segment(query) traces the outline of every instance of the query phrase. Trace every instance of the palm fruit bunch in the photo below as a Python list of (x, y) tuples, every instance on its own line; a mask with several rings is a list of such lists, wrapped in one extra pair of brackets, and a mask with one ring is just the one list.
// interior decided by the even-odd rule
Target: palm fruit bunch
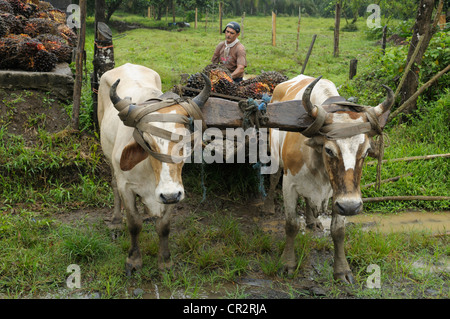
[(14, 14), (2, 12), (0, 10), (0, 16), (3, 20), (2, 25), (3, 23), (6, 28), (6, 32), (5, 36), (9, 34), (19, 34), (23, 33), (24, 22), (26, 19), (22, 16), (15, 16)]
[(269, 86), (268, 84), (261, 82), (255, 82), (245, 85), (239, 85), (237, 96), (245, 98), (261, 99), (263, 95), (263, 94), (267, 94), (271, 95), (273, 91)]
[[(222, 66), (217, 64), (210, 64), (203, 69), (203, 73), (210, 77), (212, 87), (212, 91), (218, 93), (231, 96), (246, 98), (261, 99), (264, 94), (271, 95), (278, 84), (287, 80), (288, 78), (279, 72), (273, 71), (264, 72), (260, 75), (250, 79), (242, 81), (237, 84), (232, 80), (230, 72)], [(202, 89), (204, 85), (203, 79), (200, 73), (195, 73), (188, 78), (187, 87), (198, 89)], [(194, 95), (194, 92), (190, 92), (186, 91), (186, 95)]]
[(274, 88), (280, 83), (285, 81), (289, 79), (288, 78), (282, 74), (278, 72), (274, 71), (269, 71), (267, 72), (263, 72), (259, 75), (250, 79), (240, 82), (241, 87), (242, 86), (247, 86), (256, 83), (262, 83), (267, 85), (269, 89), (273, 92)]
[(0, 38), (0, 69), (9, 68), (17, 68), (17, 61), (16, 57), (18, 56), (18, 47), (20, 43), (28, 39), (32, 39), (26, 35), (17, 35), (11, 34), (5, 37)]
[(217, 68), (210, 71), (209, 76), (212, 86), (212, 91), (220, 94), (231, 95), (235, 95), (237, 89), (237, 85), (233, 80), (229, 74), (229, 72), (227, 72), (221, 69)]
[(0, 15), (0, 38), (4, 37), (5, 35), (9, 33), (9, 29), (6, 23)]
[(72, 47), (68, 45), (62, 37), (50, 34), (41, 34), (37, 38), (44, 46), (46, 50), (50, 52), (55, 54), (58, 63), (66, 62), (69, 63), (71, 62), (72, 54)]
[(45, 34), (49, 33), (51, 34), (55, 34), (57, 26), (57, 23), (54, 21), (49, 19), (37, 18), (34, 18), (30, 19), (25, 23), (23, 33), (27, 34), (34, 38), (41, 34)]
[(0, 12), (8, 13), (13, 14), (14, 12), (13, 8), (10, 3), (5, 0), (0, 0)]
[(55, 54), (47, 51), (45, 47), (41, 42), (36, 39), (30, 38), (19, 43), (18, 47), (18, 51), (17, 58), (19, 65), (24, 69), (28, 71), (46, 72), (51, 71), (55, 67), (57, 62), (57, 58)]
[[(212, 92), (228, 95), (235, 95), (237, 90), (237, 86), (234, 82), (231, 77), (231, 73), (226, 69), (219, 65), (215, 64), (210, 64), (203, 69), (202, 73), (208, 76), (211, 81), (212, 88)], [(200, 73), (195, 73), (188, 78), (187, 83), (187, 87), (198, 89), (202, 89), (204, 85), (204, 81)], [(186, 92), (186, 95), (195, 95), (190, 92)]]
[(48, 2), (36, 0), (0, 0), (0, 69), (20, 69), (30, 71), (50, 71), (55, 67), (56, 63), (65, 62), (70, 63), (73, 49), (76, 45), (77, 41), (77, 37), (73, 30), (66, 25), (66, 15), (63, 11), (56, 9)]
[(17, 0), (7, 0), (5, 1), (9, 2), (12, 8), (15, 15), (21, 15), (27, 18), (31, 17), (38, 9), (38, 6), (31, 1)]

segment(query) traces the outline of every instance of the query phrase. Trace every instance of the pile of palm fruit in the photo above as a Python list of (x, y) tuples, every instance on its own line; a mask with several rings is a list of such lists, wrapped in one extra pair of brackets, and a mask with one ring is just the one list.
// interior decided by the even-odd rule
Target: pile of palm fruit
[[(261, 99), (264, 93), (265, 94), (271, 95), (276, 85), (287, 80), (288, 78), (280, 73), (275, 71), (264, 72), (260, 75), (253, 78), (236, 83), (232, 80), (230, 72), (225, 68), (217, 64), (210, 64), (201, 72), (210, 77), (213, 92), (230, 96), (246, 98)], [(200, 89), (204, 87), (204, 81), (200, 73), (195, 73), (188, 78), (186, 86), (189, 88)], [(185, 95), (190, 95), (187, 91)]]
[(30, 71), (48, 72), (54, 69), (57, 63), (67, 62), (71, 63), (73, 47), (76, 45), (77, 37), (73, 30), (66, 25), (66, 16), (65, 12), (55, 8), (48, 2), (36, 0), (0, 0), (0, 69), (10, 69)]

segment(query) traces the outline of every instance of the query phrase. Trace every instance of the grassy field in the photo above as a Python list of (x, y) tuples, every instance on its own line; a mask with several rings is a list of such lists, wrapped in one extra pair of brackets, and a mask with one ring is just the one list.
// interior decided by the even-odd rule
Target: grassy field
[[(124, 264), (129, 244), (129, 237), (126, 227), (117, 240), (112, 242), (107, 224), (113, 202), (108, 169), (103, 157), (96, 133), (91, 129), (90, 114), (92, 102), (88, 81), (84, 85), (81, 121), (83, 133), (76, 133), (66, 130), (50, 131), (51, 118), (44, 116), (50, 108), (60, 108), (70, 113), (71, 105), (63, 104), (49, 95), (32, 92), (0, 92), (0, 101), (7, 107), (1, 118), (0, 141), (0, 298), (205, 298), (449, 298), (449, 270), (430, 271), (430, 267), (447, 266), (450, 254), (448, 235), (423, 231), (384, 233), (374, 230), (366, 231), (359, 224), (348, 228), (346, 234), (346, 249), (349, 262), (357, 281), (356, 285), (348, 286), (332, 281), (333, 245), (328, 235), (320, 236), (306, 232), (297, 235), (296, 250), (299, 261), (296, 273), (292, 278), (280, 272), (280, 256), (284, 246), (284, 216), (280, 192), (277, 198), (278, 208), (275, 216), (262, 215), (248, 203), (258, 191), (257, 177), (251, 167), (235, 165), (208, 165), (186, 165), (183, 174), (187, 198), (175, 207), (170, 242), (174, 266), (171, 270), (162, 272), (157, 269), (158, 240), (153, 218), (146, 218), (141, 238), (144, 268), (130, 278), (125, 277)], [(357, 21), (359, 32), (342, 32), (340, 56), (333, 58), (333, 19), (306, 18), (302, 19), (299, 52), (295, 51), (297, 18), (281, 17), (277, 19), (277, 47), (271, 47), (271, 17), (249, 17), (245, 19), (244, 39), (249, 63), (247, 74), (255, 74), (275, 70), (291, 77), (299, 74), (313, 34), (318, 36), (305, 73), (313, 76), (322, 75), (342, 87), (342, 95), (352, 93), (352, 82), (348, 80), (349, 59), (358, 58), (361, 70), (369, 70), (380, 48), (364, 35), (365, 20)], [(120, 34), (113, 29), (116, 67), (128, 62), (145, 65), (161, 74), (164, 92), (180, 82), (180, 74), (200, 72), (209, 62), (214, 48), (224, 37), (212, 23), (206, 31), (201, 23), (198, 29), (171, 30), (137, 29)], [(437, 93), (434, 102), (419, 102), (422, 114), (400, 125), (394, 121), (387, 129), (390, 145), (385, 152), (385, 159), (450, 152), (450, 134), (448, 128), (450, 94), (449, 90)], [(363, 197), (407, 195), (430, 195), (450, 196), (448, 158), (425, 161), (387, 163), (382, 166), (382, 179), (412, 173), (414, 174), (395, 183), (385, 184), (377, 191), (372, 188), (363, 189)], [(434, 211), (442, 214), (449, 210), (449, 201), (420, 201), (398, 202), (393, 201), (365, 205), (365, 213), (396, 214), (405, 210)], [(30, 113), (27, 123), (14, 123), (15, 117), (34, 94), (39, 95), (35, 108), (43, 113)], [(81, 270), (81, 289), (67, 289), (67, 266), (78, 264)], [(366, 286), (369, 264), (380, 265), (382, 289), (371, 289)], [(362, 185), (375, 181), (376, 167), (367, 165), (364, 169)], [(89, 27), (86, 43), (89, 70), (93, 52), (93, 30)], [(144, 23), (152, 27), (155, 23), (142, 18), (119, 15), (113, 19)], [(360, 92), (374, 99), (383, 99), (380, 92)], [(203, 186), (206, 187), (206, 201), (202, 202)], [(13, 126), (22, 133), (14, 134)]]
[[(276, 70), (290, 77), (299, 75), (313, 36), (317, 34), (314, 48), (305, 73), (314, 76), (323, 75), (335, 82), (338, 86), (344, 83), (348, 77), (348, 65), (351, 58), (361, 58), (362, 65), (368, 53), (378, 50), (373, 42), (364, 38), (360, 32), (342, 32), (340, 55), (337, 59), (333, 57), (333, 20), (321, 18), (304, 18), (301, 22), (301, 28), (298, 52), (296, 48), (298, 19), (291, 17), (277, 17), (276, 47), (272, 47), (272, 30), (271, 17), (246, 17), (244, 24), (244, 31), (239, 40), (246, 46), (248, 65), (245, 73), (252, 74), (259, 74), (263, 71)], [(224, 35), (219, 33), (218, 22), (209, 24), (206, 30), (203, 23), (199, 23), (197, 30), (193, 28), (163, 32), (153, 29), (141, 29), (126, 31), (126, 36), (119, 38), (115, 41), (116, 66), (129, 62), (145, 65), (154, 69), (161, 75), (164, 89), (168, 90), (180, 81), (179, 74), (184, 73), (192, 74), (200, 71), (209, 64), (215, 47), (219, 42), (224, 40)], [(361, 19), (356, 23), (360, 29), (365, 28), (365, 21)], [(135, 18), (139, 22), (153, 25), (148, 20)], [(240, 18), (230, 18), (224, 20), (224, 24), (229, 20), (235, 20), (240, 22)], [(169, 34), (171, 41), (167, 41)], [(130, 21), (129, 17), (123, 20)], [(115, 19), (120, 21), (120, 16)]]

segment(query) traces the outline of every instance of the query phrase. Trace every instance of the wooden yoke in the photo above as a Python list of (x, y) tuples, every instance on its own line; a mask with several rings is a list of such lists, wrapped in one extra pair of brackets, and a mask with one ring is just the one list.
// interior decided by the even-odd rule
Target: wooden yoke
[[(269, 119), (265, 126), (268, 128), (277, 128), (284, 131), (301, 132), (309, 127), (315, 121), (306, 112), (300, 100), (287, 101), (267, 104), (267, 115)], [(221, 129), (242, 127), (243, 123), (243, 114), (239, 107), (237, 102), (219, 98), (210, 97), (203, 107), (201, 108), (206, 126)], [(354, 104), (348, 103), (348, 105), (334, 104), (323, 105), (324, 110), (330, 113), (341, 111), (353, 111)], [(380, 117), (380, 124), (383, 128), (389, 114), (388, 111)]]

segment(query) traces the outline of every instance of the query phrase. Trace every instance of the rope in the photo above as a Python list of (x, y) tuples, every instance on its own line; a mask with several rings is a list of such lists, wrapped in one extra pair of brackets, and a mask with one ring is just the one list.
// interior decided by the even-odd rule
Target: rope
[(312, 124), (300, 133), (307, 137), (311, 137), (319, 134), (323, 135), (328, 139), (334, 140), (341, 138), (346, 138), (360, 134), (367, 134), (370, 136), (379, 136), (376, 142), (377, 156), (377, 172), (375, 188), (379, 190), (381, 183), (381, 171), (382, 159), (384, 156), (384, 152), (385, 144), (384, 140), (387, 135), (380, 126), (378, 117), (375, 113), (374, 108), (369, 106), (358, 105), (350, 102), (337, 102), (332, 104), (334, 104), (353, 107), (357, 112), (363, 112), (368, 120), (369, 122), (352, 124), (346, 123), (339, 124), (339, 123), (324, 125), (326, 119), (327, 113), (322, 106), (317, 106), (318, 114)]
[[(246, 100), (242, 100), (238, 102), (239, 107), (244, 114), (243, 119), (243, 123), (242, 125), (244, 130), (255, 127), (258, 133), (259, 129), (267, 124), (269, 119), (267, 114), (267, 105), (270, 101), (271, 97), (267, 94), (263, 94), (261, 103), (259, 105), (255, 100), (250, 98)], [(264, 199), (267, 195), (264, 188), (264, 177), (261, 173), (261, 169), (262, 163), (259, 161), (252, 166), (257, 172), (259, 184), (258, 188), (261, 194)]]
[(260, 129), (261, 127), (266, 125), (269, 119), (266, 113), (267, 111), (267, 104), (270, 100), (270, 98), (267, 94), (263, 94), (262, 101), (259, 105), (254, 99), (250, 98), (246, 100), (242, 100), (238, 102), (238, 106), (244, 114), (243, 119), (243, 129), (245, 130), (251, 127), (256, 127), (256, 129)]
[[(129, 98), (123, 98), (120, 102), (116, 103), (115, 107), (121, 110), (119, 116), (125, 125), (134, 128), (133, 136), (137, 143), (148, 153), (159, 161), (169, 163), (179, 163), (186, 159), (190, 154), (186, 156), (180, 156), (164, 154), (159, 153), (152, 150), (143, 137), (143, 131), (149, 132), (153, 135), (178, 143), (184, 140), (185, 136), (157, 127), (149, 122), (165, 122), (180, 123), (186, 125), (190, 125), (194, 119), (201, 119), (204, 126), (205, 125), (203, 119), (201, 111), (196, 104), (190, 101), (187, 102), (178, 98), (171, 98), (163, 100), (159, 99), (155, 99), (139, 104), (133, 104)], [(179, 114), (151, 114), (161, 109), (177, 104), (184, 108), (190, 117)], [(194, 133), (192, 133), (188, 139), (189, 143), (194, 140)]]

